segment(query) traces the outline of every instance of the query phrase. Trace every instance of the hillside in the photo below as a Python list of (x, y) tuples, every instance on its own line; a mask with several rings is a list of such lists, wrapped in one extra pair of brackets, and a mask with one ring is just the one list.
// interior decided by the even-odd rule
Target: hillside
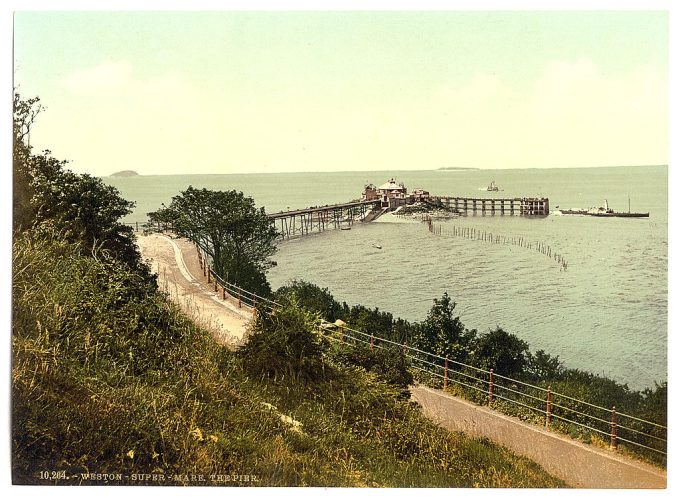
[[(400, 397), (400, 389), (377, 380), (375, 376), (346, 363), (318, 340), (320, 364), (315, 378), (283, 368), (306, 363), (306, 359), (287, 359), (287, 353), (261, 352), (260, 348), (286, 332), (307, 333), (303, 313), (293, 306), (273, 323), (257, 322), (249, 350), (235, 353), (215, 343), (211, 334), (195, 325), (159, 292), (127, 266), (93, 257), (92, 253), (53, 234), (42, 235), (31, 230), (17, 237), (14, 244), (12, 368), (13, 414), (13, 481), (28, 484), (98, 484), (316, 486), (420, 486), (541, 487), (562, 485), (535, 464), (483, 440), (445, 431), (424, 418), (413, 404)], [(257, 373), (258, 363), (280, 362), (264, 372)], [(53, 478), (40, 478), (44, 470), (57, 472)]]

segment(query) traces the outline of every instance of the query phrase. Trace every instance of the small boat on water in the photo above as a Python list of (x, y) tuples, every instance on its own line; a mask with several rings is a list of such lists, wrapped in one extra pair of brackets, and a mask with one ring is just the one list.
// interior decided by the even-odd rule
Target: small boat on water
[(487, 186), (486, 191), (499, 191), (499, 189), (497, 185), (496, 186), (495, 181), (491, 180), (493, 181)]
[(586, 215), (588, 211), (586, 209), (576, 208), (572, 208), (568, 209), (559, 209), (557, 212), (562, 215)]
[(382, 246), (378, 244), (373, 244), (373, 247), (377, 249), (382, 249)]

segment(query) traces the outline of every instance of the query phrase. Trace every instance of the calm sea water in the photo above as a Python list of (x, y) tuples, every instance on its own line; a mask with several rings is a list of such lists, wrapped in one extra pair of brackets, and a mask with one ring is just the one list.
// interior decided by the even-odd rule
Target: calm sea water
[(503, 191), (492, 196), (549, 196), (551, 208), (602, 206), (605, 198), (614, 210), (627, 211), (629, 195), (632, 211), (650, 212), (649, 219), (596, 218), (579, 216), (551, 216), (544, 218), (525, 218), (505, 216), (467, 217), (441, 223), (445, 229), (453, 225), (470, 227), (500, 235), (544, 242), (566, 258), (570, 268), (565, 272), (551, 259), (535, 251), (509, 245), (500, 245), (430, 234), (422, 223), (386, 216), (368, 225), (355, 225), (352, 231), (333, 231), (282, 242), (275, 258), (279, 264), (268, 275), (274, 289), (292, 279), (304, 279), (328, 288), (338, 300), (380, 308), (410, 320), (423, 320), (434, 299), (447, 291), (457, 303), (456, 310), (467, 327), (482, 331), (499, 326), (527, 341), (533, 350), (542, 349), (561, 358), (567, 366), (604, 374), (639, 390), (667, 379), (667, 290), (668, 247), (667, 166), (578, 169), (547, 169), (460, 171), (425, 171), (161, 176), (104, 179), (138, 204), (128, 221), (145, 220), (147, 212), (155, 209), (187, 186), (241, 190), (270, 212), (358, 199), (365, 183), (383, 184), (391, 175), (411, 189), (423, 188), (440, 195), (489, 196), (478, 189), (494, 181)]

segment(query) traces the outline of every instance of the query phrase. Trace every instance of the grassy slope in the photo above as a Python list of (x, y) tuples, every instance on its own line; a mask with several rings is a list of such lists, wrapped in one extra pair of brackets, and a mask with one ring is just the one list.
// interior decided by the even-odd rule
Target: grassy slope
[[(396, 391), (360, 370), (328, 365), (334, 376), (316, 384), (301, 384), (289, 379), (248, 379), (234, 354), (216, 345), (209, 334), (195, 326), (170, 303), (123, 267), (98, 260), (52, 237), (29, 236), (19, 237), (14, 245), (12, 406), (13, 472), (14, 483), (51, 483), (37, 478), (40, 470), (65, 470), (70, 479), (58, 483), (81, 483), (81, 472), (116, 473), (202, 474), (209, 481), (210, 475), (256, 474), (259, 485), (406, 486), (466, 486), (533, 487), (562, 485), (532, 463), (484, 441), (444, 431), (422, 417), (412, 404), (395, 399)], [(178, 477), (165, 483), (193, 483), (187, 477)], [(237, 481), (224, 485), (254, 485)], [(298, 427), (283, 415), (301, 422)]]

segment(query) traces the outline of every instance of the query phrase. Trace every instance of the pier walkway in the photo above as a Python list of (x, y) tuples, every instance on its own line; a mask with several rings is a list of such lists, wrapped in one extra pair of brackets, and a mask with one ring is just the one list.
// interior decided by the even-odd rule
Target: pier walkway
[(373, 219), (372, 211), (376, 210), (380, 204), (380, 200), (373, 200), (369, 201), (355, 201), (346, 203), (313, 207), (267, 214), (282, 238), (286, 239), (296, 235), (306, 235), (312, 232), (322, 232), (328, 229), (349, 228), (356, 221), (369, 221)]

